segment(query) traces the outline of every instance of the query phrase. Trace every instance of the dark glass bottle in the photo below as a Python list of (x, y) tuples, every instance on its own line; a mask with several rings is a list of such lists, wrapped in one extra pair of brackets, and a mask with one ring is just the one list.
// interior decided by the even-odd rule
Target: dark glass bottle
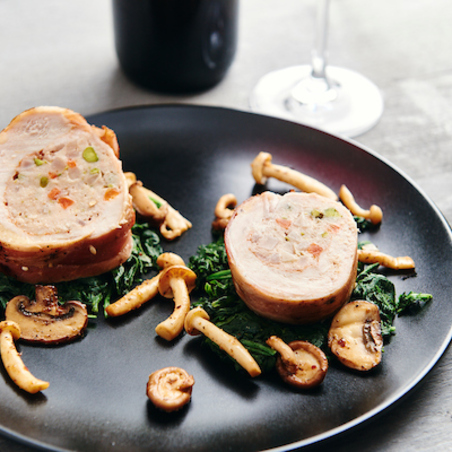
[(113, 0), (113, 12), (116, 50), (120, 64), (127, 76), (140, 85), (152, 90), (174, 93), (184, 93), (205, 90), (217, 84), (224, 76), (233, 61), (237, 44), (238, 12), (238, 0)]

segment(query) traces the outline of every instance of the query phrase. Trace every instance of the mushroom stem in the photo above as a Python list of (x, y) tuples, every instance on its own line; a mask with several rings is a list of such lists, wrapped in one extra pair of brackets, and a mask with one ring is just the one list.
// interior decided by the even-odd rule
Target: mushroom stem
[(159, 274), (149, 280), (145, 280), (144, 282), (137, 286), (128, 293), (115, 302), (107, 306), (105, 310), (108, 315), (112, 317), (120, 316), (140, 307), (143, 304), (153, 298), (158, 294), (158, 290), (159, 278), (163, 271), (173, 265), (184, 265), (184, 262), (182, 258), (176, 254), (172, 253), (162, 253), (157, 259), (157, 263), (162, 269)]
[(370, 220), (373, 224), (377, 224), (381, 223), (383, 217), (383, 213), (380, 207), (372, 205), (369, 210), (365, 210), (357, 204), (352, 194), (348, 188), (344, 185), (342, 185), (339, 192), (339, 196), (344, 205), (349, 209), (352, 214)]
[(249, 373), (251, 377), (255, 377), (261, 374), (261, 370), (258, 364), (238, 339), (222, 330), (209, 321), (209, 316), (201, 307), (193, 309), (186, 317), (185, 324), (185, 330), (190, 334), (195, 335), (201, 333), (203, 334), (215, 343), (230, 356)]
[(281, 359), (284, 363), (287, 368), (292, 368), (292, 372), (295, 372), (297, 367), (297, 361), (294, 350), (287, 344), (283, 340), (276, 336), (272, 336), (267, 339), (266, 343), (280, 354)]
[(331, 199), (336, 200), (338, 199), (337, 195), (328, 187), (319, 181), (298, 171), (292, 169), (286, 166), (271, 164), (272, 158), (271, 153), (260, 152), (251, 164), (253, 176), (257, 183), (264, 184), (267, 178), (272, 177), (283, 182), (285, 182), (305, 192), (313, 192)]
[(173, 313), (165, 320), (159, 324), (155, 329), (156, 333), (161, 337), (169, 341), (178, 336), (183, 329), (184, 325), (185, 315), (190, 311), (190, 298), (186, 283), (183, 279), (176, 278), (172, 278), (169, 283), (172, 290), (175, 305)]
[(117, 301), (107, 306), (105, 309), (107, 313), (110, 317), (114, 317), (123, 315), (135, 309), (139, 308), (143, 304), (153, 298), (158, 294), (158, 285), (159, 277), (158, 275), (149, 280), (146, 280), (138, 286), (137, 286)]
[(393, 257), (393, 256), (383, 253), (377, 250), (367, 250), (363, 249), (358, 251), (358, 261), (362, 262), (367, 264), (378, 263), (383, 266), (389, 268), (396, 270), (411, 269), (415, 268), (415, 264), (412, 258), (408, 256)]
[(10, 321), (2, 321), (0, 324), (0, 345), (1, 357), (5, 368), (9, 376), (18, 387), (28, 392), (33, 394), (48, 388), (49, 384), (48, 382), (38, 379), (32, 375), (28, 369), (24, 364), (21, 357), (16, 348), (14, 341), (20, 338), (20, 328), (17, 323)]

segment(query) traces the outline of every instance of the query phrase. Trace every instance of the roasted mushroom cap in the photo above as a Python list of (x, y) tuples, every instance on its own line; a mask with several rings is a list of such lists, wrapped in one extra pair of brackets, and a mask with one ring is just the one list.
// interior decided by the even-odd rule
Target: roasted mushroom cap
[(88, 317), (86, 307), (81, 303), (77, 301), (68, 301), (61, 305), (58, 302), (57, 289), (53, 286), (38, 286), (36, 288), (36, 300), (31, 301), (28, 297), (19, 295), (10, 300), (7, 305), (5, 312), (6, 320), (10, 320), (19, 324), (21, 331), (21, 339), (25, 341), (46, 344), (57, 344), (70, 341), (80, 336), (87, 326)]
[(177, 411), (190, 401), (194, 380), (193, 376), (189, 375), (184, 369), (177, 367), (166, 367), (155, 372), (150, 375), (147, 385), (146, 392), (149, 398), (156, 407), (167, 412)]
[(383, 341), (381, 333), (381, 322), (379, 308), (374, 304), (370, 302), (361, 300), (351, 302), (344, 306), (334, 317), (328, 335), (328, 343), (334, 355), (345, 365), (350, 368), (362, 371), (367, 371), (379, 364), (381, 360)]
[(159, 277), (158, 289), (161, 295), (167, 298), (173, 298), (175, 305), (172, 315), (157, 326), (155, 330), (158, 335), (169, 341), (174, 339), (183, 331), (185, 317), (190, 309), (190, 299), (189, 294), (195, 286), (196, 278), (196, 274), (190, 269), (184, 265), (174, 265), (162, 271)]
[(160, 276), (165, 269), (173, 265), (185, 265), (183, 259), (175, 253), (167, 252), (159, 255), (157, 259), (157, 263), (162, 269), (158, 275), (149, 280), (145, 280), (139, 285), (135, 287), (128, 293), (115, 302), (109, 305), (104, 309), (109, 316), (114, 317), (123, 315), (134, 309), (138, 309), (143, 304), (153, 298), (158, 294), (158, 285)]
[(328, 361), (322, 350), (314, 345), (306, 341), (297, 340), (286, 344), (276, 336), (272, 336), (267, 340), (267, 344), (269, 345), (280, 353), (277, 360), (276, 368), (283, 381), (298, 388), (307, 389), (317, 386), (322, 383), (326, 375), (328, 368)]
[(192, 270), (187, 267), (183, 265), (173, 265), (168, 268), (162, 272), (160, 276), (159, 283), (159, 291), (161, 295), (167, 298), (173, 298), (174, 296), (173, 290), (176, 279), (180, 281), (185, 285), (189, 294), (195, 286), (196, 282), (196, 274)]

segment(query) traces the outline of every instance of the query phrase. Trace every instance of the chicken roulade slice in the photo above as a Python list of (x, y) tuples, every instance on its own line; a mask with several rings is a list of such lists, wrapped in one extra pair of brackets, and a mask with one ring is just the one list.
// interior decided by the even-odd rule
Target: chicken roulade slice
[(251, 310), (269, 319), (294, 324), (311, 323), (331, 316), (349, 299), (355, 283), (357, 268), (357, 226), (350, 212), (340, 203), (316, 194), (292, 192), (282, 195), (266, 192), (248, 199), (237, 208), (225, 231), (225, 245), (234, 283), (238, 294)]
[(51, 283), (95, 275), (108, 271), (124, 262), (130, 255), (132, 247), (131, 227), (136, 219), (120, 161), (118, 157), (118, 145), (114, 132), (105, 127), (101, 129), (90, 125), (82, 116), (70, 110), (56, 107), (38, 107), (26, 111), (17, 116), (0, 134), (0, 256), (0, 270), (27, 283)]

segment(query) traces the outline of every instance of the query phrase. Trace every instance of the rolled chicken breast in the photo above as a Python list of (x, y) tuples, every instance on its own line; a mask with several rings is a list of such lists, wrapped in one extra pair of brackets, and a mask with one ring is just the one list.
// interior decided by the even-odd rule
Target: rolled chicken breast
[(300, 324), (316, 322), (332, 315), (349, 299), (355, 283), (357, 268), (357, 226), (350, 212), (340, 203), (316, 194), (290, 192), (282, 196), (271, 192), (266, 192), (249, 198), (237, 208), (225, 231), (225, 244), (230, 268), (237, 292), (250, 309), (267, 318), (285, 323)]
[(119, 157), (115, 133), (106, 127), (102, 129), (89, 125), (82, 116), (70, 110), (56, 107), (37, 107), (21, 113), (0, 134), (0, 269), (7, 274), (27, 283), (51, 283), (96, 275), (112, 269), (128, 259), (132, 248), (131, 227), (136, 219)]

